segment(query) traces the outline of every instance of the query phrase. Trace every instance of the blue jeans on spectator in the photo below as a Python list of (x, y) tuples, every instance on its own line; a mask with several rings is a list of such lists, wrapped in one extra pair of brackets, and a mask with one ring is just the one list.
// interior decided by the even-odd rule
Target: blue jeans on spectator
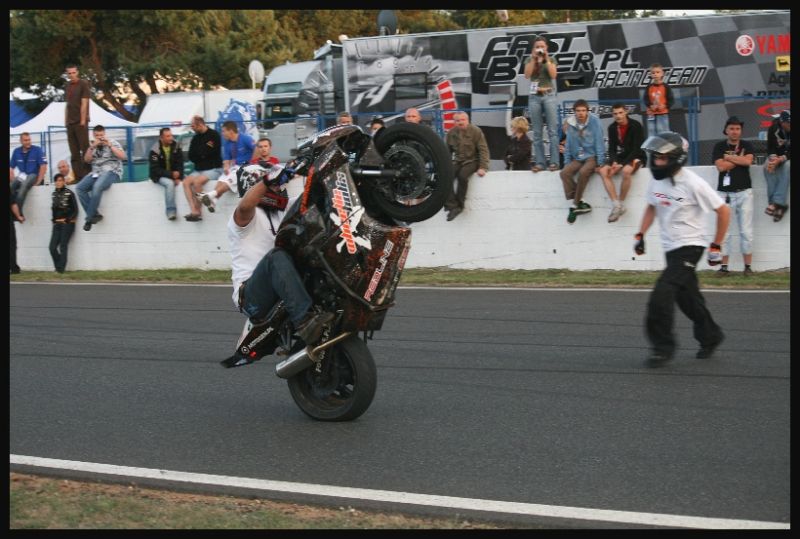
[(242, 310), (252, 319), (262, 319), (266, 317), (272, 308), (278, 301), (283, 300), (290, 317), (295, 326), (301, 321), (312, 306), (312, 301), (305, 288), (295, 268), (292, 259), (285, 250), (275, 248), (271, 250), (262, 258), (245, 284)]
[(652, 136), (666, 131), (670, 131), (669, 120), (669, 114), (650, 115), (646, 115), (647, 122), (648, 136)]
[(774, 172), (768, 172), (765, 168), (764, 175), (766, 180), (767, 186), (768, 203), (773, 204), (777, 204), (783, 206), (787, 206), (787, 197), (790, 181), (790, 160), (776, 168)]
[[(753, 230), (754, 197), (752, 189), (747, 189), (737, 192), (717, 192), (721, 197), (728, 202), (731, 212), (731, 218), (736, 220), (740, 238), (740, 243), (741, 253), (745, 255), (752, 254)], [(723, 256), (729, 256), (731, 250), (730, 246), (731, 228), (730, 225), (723, 241), (721, 252), (722, 251)]]
[(176, 185), (173, 179), (165, 177), (160, 177), (157, 183), (165, 188), (165, 198), (166, 214), (168, 218), (176, 216), (177, 211), (175, 197), (175, 189)]
[(16, 193), (16, 201), (21, 214), (24, 206), (23, 205), (29, 190), (35, 183), (37, 178), (37, 173), (27, 174), (26, 179), (22, 180), (19, 176), (15, 177), (11, 185), (11, 189)]
[(86, 221), (89, 222), (97, 213), (98, 208), (101, 201), (103, 191), (107, 190), (112, 184), (120, 181), (121, 179), (118, 175), (110, 171), (100, 173), (98, 177), (94, 177), (94, 173), (87, 174), (76, 186), (77, 193), (79, 201), (86, 214)]
[(547, 126), (550, 149), (549, 164), (559, 166), (559, 134), (560, 126), (558, 122), (558, 104), (555, 92), (548, 95), (529, 95), (529, 110), (533, 134), (535, 164), (542, 168), (546, 168), (543, 135), (543, 113)]

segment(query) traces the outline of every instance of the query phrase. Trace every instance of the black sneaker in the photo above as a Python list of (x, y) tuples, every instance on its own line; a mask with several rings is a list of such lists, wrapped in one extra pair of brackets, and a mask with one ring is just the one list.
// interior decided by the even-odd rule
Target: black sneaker
[(749, 267), (745, 267), (744, 271), (743, 272), (743, 276), (748, 277), (752, 276), (754, 274), (753, 270)]
[(91, 222), (92, 224), (96, 224), (103, 220), (103, 215), (102, 215), (98, 213), (93, 217), (92, 216)]
[(90, 221), (86, 221), (83, 227), (83, 230), (86, 231), (90, 231), (92, 227), (92, 222)]
[(303, 320), (297, 326), (295, 330), (296, 334), (308, 345), (314, 345), (321, 337), (324, 326), (334, 319), (334, 313), (324, 312), (317, 313), (313, 311), (309, 311)]
[(727, 277), (730, 275), (730, 271), (727, 269), (721, 269), (717, 271), (716, 274), (719, 277)]
[(696, 354), (696, 358), (701, 359), (705, 359), (710, 358), (718, 347), (722, 342), (724, 338), (720, 338), (720, 340), (713, 344), (709, 345), (702, 345)]
[(575, 207), (571, 207), (568, 214), (567, 221), (569, 224), (573, 224), (576, 220), (578, 213), (576, 208)]
[(591, 206), (587, 203), (582, 200), (576, 205), (575, 212), (580, 214), (585, 213), (591, 212), (592, 210)]
[(447, 221), (451, 221), (463, 211), (461, 207), (456, 207), (451, 210), (448, 213), (447, 217)]
[(645, 364), (649, 367), (653, 368), (657, 368), (662, 366), (673, 359), (673, 355), (665, 352), (653, 351), (647, 359)]

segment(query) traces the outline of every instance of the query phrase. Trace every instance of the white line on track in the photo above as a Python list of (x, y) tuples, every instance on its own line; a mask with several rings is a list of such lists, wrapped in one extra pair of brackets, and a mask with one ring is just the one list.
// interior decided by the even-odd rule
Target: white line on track
[(369, 489), (224, 476), (64, 460), (11, 454), (9, 463), (37, 468), (74, 471), (109, 476), (119, 476), (177, 482), (189, 485), (243, 488), (267, 492), (277, 492), (400, 504), (409, 504), (448, 509), (456, 509), (577, 520), (597, 521), (628, 524), (688, 528), (727, 529), (790, 529), (790, 523), (701, 517), (652, 513), (645, 513), (523, 503), (432, 495)]

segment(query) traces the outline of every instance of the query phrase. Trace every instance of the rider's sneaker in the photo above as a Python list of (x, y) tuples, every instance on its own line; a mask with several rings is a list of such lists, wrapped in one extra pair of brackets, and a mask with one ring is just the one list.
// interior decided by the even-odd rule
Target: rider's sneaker
[(215, 204), (214, 200), (210, 197), (208, 193), (200, 192), (195, 195), (197, 199), (207, 207), (209, 212), (215, 212)]
[(318, 313), (312, 310), (307, 313), (303, 320), (296, 326), (296, 334), (308, 345), (314, 345), (321, 337), (324, 326), (330, 322), (334, 317), (334, 313), (324, 312)]

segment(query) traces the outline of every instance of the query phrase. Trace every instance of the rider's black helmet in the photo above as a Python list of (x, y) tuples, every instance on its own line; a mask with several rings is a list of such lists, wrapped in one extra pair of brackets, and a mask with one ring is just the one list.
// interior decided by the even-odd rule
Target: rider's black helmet
[[(688, 156), (688, 142), (682, 136), (674, 132), (668, 131), (651, 136), (642, 143), (641, 148), (647, 152), (648, 158), (648, 165), (654, 178), (658, 180), (673, 176), (686, 163)], [(655, 166), (653, 158), (653, 154), (662, 154), (667, 156), (667, 163), (662, 166)]]
[[(237, 189), (240, 197), (243, 197), (247, 191), (259, 182), (263, 182), (269, 187), (277, 188), (281, 186), (285, 183), (285, 175), (283, 174), (283, 167), (275, 165), (269, 166), (264, 166), (261, 164), (252, 164), (238, 168), (236, 173), (237, 177)], [(266, 209), (276, 209), (281, 210), (285, 208), (288, 200), (284, 189), (268, 189), (265, 195), (258, 204)]]

